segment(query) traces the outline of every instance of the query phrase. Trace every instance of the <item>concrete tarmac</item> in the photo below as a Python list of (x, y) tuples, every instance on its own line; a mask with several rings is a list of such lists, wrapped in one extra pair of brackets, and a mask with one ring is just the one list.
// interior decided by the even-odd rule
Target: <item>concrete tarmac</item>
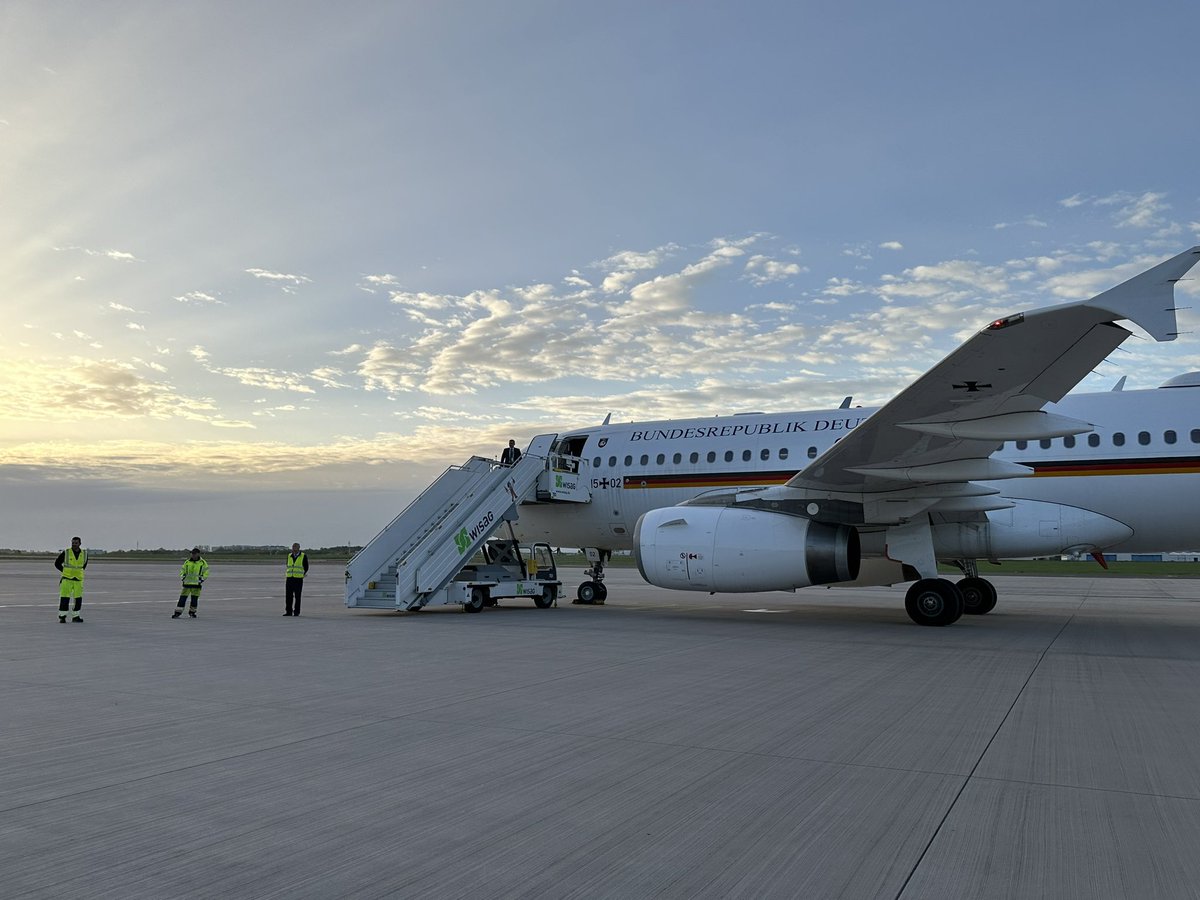
[(313, 564), (300, 618), (283, 618), (283, 565), (214, 564), (196, 619), (172, 620), (179, 565), (94, 560), (89, 565), (83, 624), (57, 622), (57, 574), (48, 561), (0, 562), (0, 891), (5, 898), (336, 897), (1200, 898), (1200, 579), (1001, 578), (996, 612), (937, 630), (910, 624), (898, 589), (706, 596), (654, 590), (630, 570), (612, 570), (605, 607), (511, 605), (470, 616), (447, 606), (410, 615), (345, 609), (340, 565)]

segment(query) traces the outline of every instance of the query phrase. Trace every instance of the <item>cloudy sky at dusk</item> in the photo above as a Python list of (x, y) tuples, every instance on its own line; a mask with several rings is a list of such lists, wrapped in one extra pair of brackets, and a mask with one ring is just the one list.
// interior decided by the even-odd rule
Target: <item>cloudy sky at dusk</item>
[[(864, 406), (884, 401), (993, 316), (1089, 296), (1200, 241), (1200, 116), (1196, 115), (1196, 26), (1191, 4), (1006, 3), (584, 2), (32, 2), (9, 0), (0, 9), (0, 547), (59, 549), (76, 533), (92, 548), (299, 541), (306, 546), (365, 542), (444, 467), (544, 433), (598, 422), (835, 406), (848, 393)], [(1080, 388), (1149, 387), (1200, 365), (1200, 312), (1187, 309), (1175, 344), (1136, 343)], [(1198, 281), (1179, 285), (1181, 306), (1200, 306)]]

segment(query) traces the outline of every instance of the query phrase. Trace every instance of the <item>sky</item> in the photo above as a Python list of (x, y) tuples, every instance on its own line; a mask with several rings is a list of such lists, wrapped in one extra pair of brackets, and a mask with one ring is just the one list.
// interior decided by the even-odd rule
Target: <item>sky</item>
[[(5, 0), (0, 22), (0, 548), (62, 549), (74, 534), (96, 549), (208, 544), (364, 544), (445, 467), (548, 432), (613, 421), (834, 407), (848, 394), (860, 405), (883, 403), (994, 316), (1090, 296), (1200, 241), (1195, 10), (1186, 2), (683, 2), (532, 0), (445, 2), (178, 2)], [(1184, 309), (1176, 343), (1129, 342), (1078, 389), (1148, 388), (1200, 365), (1200, 312)], [(1200, 281), (1178, 285), (1180, 306), (1200, 306)]]

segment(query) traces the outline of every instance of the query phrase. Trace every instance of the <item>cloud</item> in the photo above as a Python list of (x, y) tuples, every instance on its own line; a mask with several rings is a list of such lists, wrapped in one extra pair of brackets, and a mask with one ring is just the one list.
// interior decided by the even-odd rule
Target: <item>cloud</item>
[(901, 297), (923, 297), (944, 296), (952, 292), (967, 296), (977, 292), (996, 294), (1005, 292), (1008, 288), (1008, 272), (1001, 266), (987, 266), (974, 261), (960, 260), (951, 260), (932, 265), (922, 265), (907, 269), (899, 276), (885, 275), (877, 289), (881, 296), (890, 299)]
[(1009, 228), (1022, 226), (1036, 228), (1045, 228), (1049, 227), (1048, 223), (1031, 215), (1017, 222), (1003, 222), (997, 223), (992, 226), (994, 230), (1003, 230)]
[(72, 251), (82, 253), (88, 256), (94, 257), (105, 258), (121, 262), (144, 262), (132, 253), (125, 251), (113, 249), (107, 250), (98, 250), (71, 245), (53, 248), (58, 251)]
[[(497, 453), (509, 438), (526, 426), (506, 419), (480, 423), (422, 425), (403, 433), (388, 431), (361, 438), (343, 437), (311, 444), (239, 440), (150, 441), (130, 439), (78, 441), (74, 440), (43, 440), (0, 446), (0, 477), (16, 471), (23, 482), (35, 477), (43, 481), (101, 479), (132, 485), (203, 489), (207, 494), (258, 487), (312, 486), (316, 471), (342, 487), (379, 486), (381, 472), (410, 472), (412, 465), (443, 469), (447, 460), (460, 461), (476, 455)], [(222, 429), (254, 429), (254, 424), (215, 417), (211, 424)], [(394, 487), (396, 476), (388, 475), (387, 484)]]
[(58, 420), (67, 413), (72, 420), (85, 419), (134, 418), (206, 420), (202, 413), (214, 410), (211, 400), (182, 396), (168, 383), (143, 376), (136, 365), (111, 359), (94, 360), (76, 356), (63, 361), (56, 360), (44, 362), (29, 358), (7, 361), (5, 368), (5, 378), (0, 381), (0, 419), (35, 421)]
[(357, 286), (362, 290), (371, 293), (377, 293), (378, 289), (397, 286), (400, 280), (395, 276), (391, 274), (383, 274), (381, 275), (363, 275), (361, 280)]
[(1164, 224), (1164, 215), (1171, 205), (1164, 202), (1166, 194), (1147, 192), (1122, 205), (1116, 216), (1117, 227), (1147, 228), (1157, 228)]
[(379, 341), (367, 351), (356, 372), (363, 380), (365, 389), (369, 391), (380, 390), (391, 392), (403, 392), (415, 390), (420, 382), (424, 367), (410, 354), (383, 341)]
[(1095, 197), (1078, 194), (1059, 202), (1065, 207), (1070, 208), (1085, 205), (1101, 207), (1117, 207), (1112, 220), (1117, 228), (1154, 229), (1170, 227), (1165, 215), (1172, 206), (1166, 202), (1166, 193), (1148, 191), (1139, 193), (1119, 191), (1102, 197)]
[(757, 286), (762, 286), (770, 283), (782, 281), (807, 271), (806, 268), (796, 263), (786, 263), (771, 259), (763, 254), (756, 254), (747, 261), (744, 270), (744, 277)]
[(622, 251), (594, 264), (595, 268), (608, 269), (609, 273), (602, 279), (601, 290), (606, 293), (617, 293), (625, 290), (638, 279), (638, 272), (643, 272), (657, 268), (663, 264), (670, 254), (679, 249), (675, 244), (669, 244), (649, 251)]
[(878, 247), (882, 249), (894, 250), (898, 251), (903, 249), (903, 245), (900, 241), (887, 241), (879, 244)]
[(1069, 300), (1087, 299), (1143, 271), (1161, 260), (1161, 255), (1146, 255), (1114, 267), (1087, 268), (1068, 272), (1048, 278), (1043, 287), (1054, 297)]
[(185, 303), (195, 303), (224, 305), (224, 302), (212, 295), (201, 291), (192, 291), (172, 298), (177, 301)]
[(313, 281), (307, 276), (275, 272), (259, 268), (249, 268), (244, 271), (256, 278), (270, 281), (281, 285), (282, 290), (286, 293), (295, 293), (298, 287)]
[(246, 386), (262, 388), (270, 390), (284, 390), (312, 394), (316, 391), (304, 382), (304, 375), (261, 367), (210, 367), (209, 371), (231, 378)]

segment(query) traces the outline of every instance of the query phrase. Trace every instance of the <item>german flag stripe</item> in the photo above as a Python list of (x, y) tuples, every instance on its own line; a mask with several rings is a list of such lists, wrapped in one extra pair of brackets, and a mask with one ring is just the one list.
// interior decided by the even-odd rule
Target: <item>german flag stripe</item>
[(1034, 464), (1035, 471), (1033, 477), (1060, 477), (1167, 474), (1200, 474), (1200, 457), (1176, 457), (1171, 458), (1149, 458), (1078, 461), (1059, 461)]
[[(1035, 470), (1031, 477), (1075, 477), (1129, 475), (1200, 474), (1200, 457), (1168, 457), (1163, 458), (1112, 459), (1081, 461), (1059, 461), (1028, 463)], [(666, 474), (644, 473), (624, 476), (622, 486), (626, 490), (685, 488), (756, 487), (784, 484), (796, 475), (796, 471), (777, 471), (762, 472), (703, 472)]]

